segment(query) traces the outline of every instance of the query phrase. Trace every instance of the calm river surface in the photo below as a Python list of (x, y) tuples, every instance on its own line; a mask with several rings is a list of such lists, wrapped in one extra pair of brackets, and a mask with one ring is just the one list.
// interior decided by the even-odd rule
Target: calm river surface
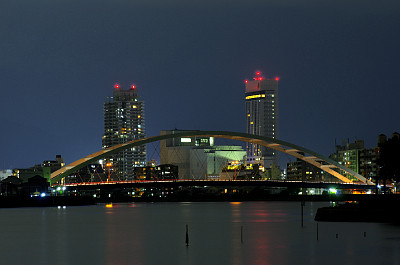
[[(386, 224), (362, 223), (341, 223), (319, 222), (317, 239), (317, 222), (313, 221), (317, 208), (330, 204), (305, 202), (303, 228), (301, 224), (301, 202), (244, 202), (240, 203), (216, 202), (214, 203), (147, 203), (113, 204), (113, 208), (104, 205), (58, 208), (28, 208), (0, 209), (1, 217), (0, 264), (105, 264), (109, 265), (132, 264), (260, 264), (400, 264), (400, 227)], [(189, 229), (189, 247), (185, 245), (186, 224)]]

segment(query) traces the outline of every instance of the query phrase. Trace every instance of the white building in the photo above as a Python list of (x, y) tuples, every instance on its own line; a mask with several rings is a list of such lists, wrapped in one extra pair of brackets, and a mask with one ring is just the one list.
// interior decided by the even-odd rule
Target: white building
[(3, 169), (5, 170), (0, 170), (0, 181), (1, 181), (7, 178), (8, 177), (13, 175), (13, 173), (12, 169)]
[[(178, 166), (179, 179), (195, 179), (218, 178), (224, 166), (233, 161), (245, 162), (246, 153), (241, 146), (218, 146), (214, 145), (214, 137), (179, 137), (160, 141), (160, 164), (172, 164)], [(171, 130), (167, 131), (161, 131), (161, 135), (181, 133), (186, 132), (181, 130)]]

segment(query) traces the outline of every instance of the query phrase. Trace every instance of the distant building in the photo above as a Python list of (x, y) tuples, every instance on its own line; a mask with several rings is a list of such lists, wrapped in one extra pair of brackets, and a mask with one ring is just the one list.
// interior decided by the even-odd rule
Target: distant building
[(21, 194), (21, 188), (22, 180), (16, 176), (9, 176), (1, 181), (0, 190), (1, 197), (2, 196), (17, 196)]
[(162, 165), (155, 166), (155, 174), (157, 179), (159, 180), (178, 179), (179, 175), (179, 170), (177, 166), (169, 164), (160, 164)]
[(399, 190), (400, 176), (400, 134), (396, 132), (393, 132), (390, 138), (388, 138), (382, 134), (378, 137), (378, 146), (377, 165), (378, 163), (377, 181), (381, 184), (386, 185), (388, 181), (396, 186), (396, 190)]
[(21, 168), (13, 169), (13, 171), (12, 175), (18, 177), (23, 182), (27, 182), (29, 178), (31, 178), (35, 176), (39, 176), (45, 178), (49, 181), (51, 173), (59, 169), (65, 165), (64, 159), (60, 156), (62, 155), (57, 155), (55, 160), (49, 160), (45, 161), (41, 164), (38, 164), (32, 167), (28, 168)]
[(12, 169), (3, 169), (5, 170), (0, 170), (0, 181), (7, 178), (7, 177), (12, 176)]
[[(104, 134), (102, 140), (102, 148), (105, 149), (112, 146), (135, 140), (145, 138), (144, 102), (139, 100), (135, 86), (133, 84), (129, 90), (124, 90), (117, 84), (114, 88), (113, 97), (108, 98), (104, 105)], [(109, 175), (114, 175), (118, 176), (116, 180), (134, 179), (134, 167), (146, 167), (146, 146), (142, 145), (122, 151), (104, 160), (108, 170), (114, 171)]]
[(38, 175), (32, 176), (34, 177), (29, 178), (27, 182), (21, 184), (21, 195), (34, 196), (39, 196), (40, 194), (49, 192), (50, 182), (49, 184), (48, 179), (47, 179)]
[(290, 162), (287, 163), (287, 166), (286, 179), (292, 181), (313, 181), (317, 182), (324, 181), (332, 181), (333, 177), (329, 174), (315, 166), (308, 163), (298, 158), (297, 157), (296, 161)]
[[(350, 169), (358, 173), (366, 178), (370, 180), (375, 180), (377, 175), (377, 161), (378, 149), (377, 147), (371, 148), (365, 148), (363, 140), (355, 140), (355, 143), (344, 142), (340, 145), (335, 145), (335, 153), (331, 154), (329, 158)], [(341, 174), (343, 174), (353, 181), (359, 181), (349, 174), (343, 171)]]
[(283, 173), (279, 166), (278, 166), (274, 163), (273, 163), (270, 168), (266, 168), (264, 173), (263, 175), (263, 179), (272, 180), (282, 180), (283, 178)]
[(103, 165), (98, 163), (93, 163), (78, 170), (66, 177), (65, 177), (64, 181), (66, 184), (71, 183), (96, 182), (105, 181), (106, 181), (110, 179), (108, 175), (104, 172)]
[(42, 167), (49, 167), (51, 171), (52, 172), (53, 172), (65, 166), (65, 162), (61, 155), (56, 155), (56, 160), (47, 160), (42, 163)]
[(50, 184), (47, 179), (38, 175), (36, 175), (29, 178), (24, 182), (19, 178), (15, 176), (11, 176), (1, 181), (0, 192), (2, 196), (26, 196), (24, 197), (33, 196), (38, 196), (43, 193), (48, 193), (49, 191)]
[[(180, 179), (202, 179), (219, 177), (223, 167), (233, 161), (240, 161), (244, 164), (246, 153), (241, 146), (214, 146), (214, 137), (203, 137), (191, 136), (189, 137), (185, 137), (173, 138), (160, 141), (160, 158), (161, 164), (170, 164), (178, 166), (179, 176)], [(161, 131), (161, 135), (181, 133), (190, 131), (176, 130), (168, 130), (164, 131)]]
[[(273, 138), (278, 138), (278, 113), (279, 109), (278, 90), (278, 84), (279, 78), (267, 79), (261, 76), (260, 72), (257, 72), (253, 80), (246, 80), (246, 91), (245, 95), (246, 109), (246, 133)], [(277, 151), (265, 147), (257, 144), (249, 143), (247, 145), (247, 163), (254, 164), (261, 164), (267, 168), (271, 167), (272, 163), (278, 164), (278, 155)]]
[(136, 167), (134, 168), (135, 172), (135, 178), (139, 180), (171, 180), (178, 179), (178, 166), (167, 164), (163, 164), (165, 165), (152, 166), (140, 167)]
[(19, 178), (23, 183), (28, 181), (28, 179), (33, 177), (35, 176), (39, 176), (45, 178), (49, 180), (50, 178), (51, 172), (51, 168), (49, 167), (43, 167), (40, 165), (35, 165), (35, 166), (28, 168), (18, 169), (14, 169), (13, 171), (13, 175)]

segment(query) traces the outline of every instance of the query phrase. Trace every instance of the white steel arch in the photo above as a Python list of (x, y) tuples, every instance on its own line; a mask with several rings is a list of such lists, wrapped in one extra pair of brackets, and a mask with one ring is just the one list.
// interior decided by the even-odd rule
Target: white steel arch
[(345, 183), (351, 183), (352, 181), (338, 172), (340, 169), (356, 178), (363, 183), (373, 185), (374, 183), (370, 181), (363, 176), (342, 165), (330, 159), (308, 149), (283, 141), (268, 137), (261, 136), (243, 133), (224, 131), (190, 131), (180, 133), (155, 136), (132, 141), (111, 147), (97, 152), (80, 159), (52, 173), (50, 179), (51, 185), (72, 173), (81, 168), (97, 161), (100, 159), (129, 148), (149, 143), (173, 138), (197, 136), (202, 137), (208, 137), (223, 138), (258, 144), (287, 154), (293, 156), (311, 164), (327, 172)]

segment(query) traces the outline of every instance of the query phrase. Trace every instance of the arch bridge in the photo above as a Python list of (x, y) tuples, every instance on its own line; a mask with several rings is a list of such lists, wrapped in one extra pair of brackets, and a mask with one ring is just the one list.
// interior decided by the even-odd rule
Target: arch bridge
[(149, 137), (128, 142), (110, 147), (89, 155), (59, 169), (51, 174), (50, 183), (53, 184), (59, 181), (74, 172), (105, 157), (130, 148), (150, 143), (173, 138), (188, 137), (198, 136), (199, 137), (209, 137), (229, 139), (261, 145), (274, 150), (279, 151), (300, 159), (330, 174), (345, 183), (350, 183), (353, 181), (338, 172), (341, 170), (357, 179), (361, 182), (370, 185), (375, 184), (363, 176), (346, 167), (345, 167), (330, 159), (310, 150), (285, 141), (272, 138), (244, 133), (224, 131), (191, 131), (179, 133), (162, 135)]

